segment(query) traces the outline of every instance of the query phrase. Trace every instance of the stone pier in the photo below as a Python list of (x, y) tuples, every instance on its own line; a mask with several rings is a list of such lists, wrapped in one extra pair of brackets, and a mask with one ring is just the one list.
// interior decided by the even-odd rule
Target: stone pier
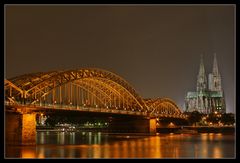
[(152, 133), (156, 133), (156, 118), (150, 118), (149, 121), (149, 132)]
[(10, 112), (6, 112), (5, 115), (5, 143), (8, 145), (35, 145), (36, 143), (36, 114), (34, 113), (28, 113)]
[(142, 133), (149, 133), (153, 134), (156, 133), (156, 119), (154, 118), (133, 117), (126, 117), (116, 118), (116, 117), (111, 119), (110, 126), (109, 125), (110, 132), (114, 132), (119, 133), (117, 132)]

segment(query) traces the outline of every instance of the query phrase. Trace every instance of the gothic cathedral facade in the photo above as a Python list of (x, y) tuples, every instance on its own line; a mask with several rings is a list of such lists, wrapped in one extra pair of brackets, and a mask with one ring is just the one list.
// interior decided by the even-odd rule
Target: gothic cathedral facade
[(213, 65), (212, 73), (208, 74), (208, 80), (205, 73), (204, 63), (203, 62), (203, 57), (201, 56), (200, 66), (199, 73), (197, 77), (197, 87), (196, 92), (188, 92), (185, 98), (185, 106), (186, 112), (198, 111), (198, 112), (206, 114), (213, 113), (213, 112), (224, 113), (226, 112), (226, 108), (224, 94), (221, 84), (221, 77), (219, 72), (217, 63), (216, 54), (214, 54), (214, 58)]

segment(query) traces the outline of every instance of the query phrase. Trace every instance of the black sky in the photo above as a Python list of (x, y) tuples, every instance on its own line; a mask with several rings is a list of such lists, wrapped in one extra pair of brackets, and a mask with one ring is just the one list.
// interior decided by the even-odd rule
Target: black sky
[(81, 68), (88, 67), (95, 67), (105, 69), (113, 72), (121, 76), (129, 82), (141, 96), (145, 98), (168, 97), (172, 99), (182, 108), (187, 91), (196, 91), (196, 83), (200, 60), (200, 54), (203, 54), (205, 67), (208, 74), (212, 71), (213, 57), (213, 53), (216, 52), (227, 104), (227, 112), (235, 112), (235, 76), (234, 78), (235, 70), (234, 31), (235, 9), (233, 5), (190, 5), (186, 6), (180, 5), (151, 5), (147, 6), (139, 5), (133, 5), (129, 6), (125, 5), (118, 6), (104, 5), (34, 5), (5, 5), (6, 37), (6, 72), (5, 77), (10, 78), (19, 75), (34, 72)]

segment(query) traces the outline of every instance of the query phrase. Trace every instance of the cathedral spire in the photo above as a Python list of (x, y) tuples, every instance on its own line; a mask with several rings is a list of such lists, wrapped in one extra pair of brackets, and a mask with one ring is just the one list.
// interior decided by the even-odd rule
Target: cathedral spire
[(203, 60), (203, 56), (201, 53), (200, 65), (199, 72), (197, 80), (197, 91), (202, 91), (206, 90), (207, 81), (205, 71)]
[(201, 53), (200, 66), (199, 72), (198, 76), (205, 76), (205, 70), (203, 60), (203, 56)]
[(217, 62), (216, 53), (214, 53), (214, 58), (213, 65), (213, 69), (212, 72), (214, 76), (215, 74), (215, 76), (219, 75), (218, 67)]
[(216, 57), (216, 53), (214, 53), (213, 68), (212, 73), (209, 74), (209, 90), (214, 91), (220, 91), (222, 90), (221, 83), (221, 78), (220, 74), (218, 70), (218, 66)]

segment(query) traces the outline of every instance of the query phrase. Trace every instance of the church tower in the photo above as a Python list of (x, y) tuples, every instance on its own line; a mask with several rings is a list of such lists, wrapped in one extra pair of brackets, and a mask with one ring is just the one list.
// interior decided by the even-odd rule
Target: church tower
[(186, 111), (190, 112), (194, 111), (198, 111), (198, 112), (207, 114), (212, 113), (226, 113), (226, 106), (225, 102), (224, 93), (221, 84), (221, 77), (219, 72), (218, 67), (216, 56), (216, 54), (214, 54), (214, 56), (212, 72), (208, 75), (209, 79), (207, 82), (207, 76), (206, 78), (205, 70), (203, 60), (203, 56), (201, 55), (200, 65), (199, 72), (197, 78), (197, 88), (196, 92), (188, 92), (186, 97), (185, 100)]
[(212, 91), (222, 91), (221, 81), (221, 77), (219, 72), (218, 69), (216, 54), (217, 53), (214, 53), (214, 57), (213, 66), (212, 73), (209, 74), (209, 90)]
[(201, 92), (206, 91), (207, 87), (207, 80), (206, 76), (205, 71), (203, 60), (203, 55), (201, 55), (200, 66), (199, 73), (197, 79), (197, 92)]

